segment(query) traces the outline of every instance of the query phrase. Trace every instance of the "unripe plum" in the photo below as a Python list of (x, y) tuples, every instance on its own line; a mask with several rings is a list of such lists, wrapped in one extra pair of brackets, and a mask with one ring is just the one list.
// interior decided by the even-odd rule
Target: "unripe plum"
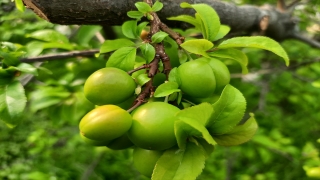
[(86, 98), (94, 104), (99, 105), (114, 104), (118, 104), (123, 102), (129, 98), (134, 95), (134, 93), (136, 86), (135, 82), (131, 76), (124, 71), (120, 69), (112, 67), (103, 68), (98, 70), (89, 76), (84, 85), (84, 93)]
[(130, 129), (132, 122), (132, 118), (130, 114), (126, 111), (117, 106), (113, 105), (103, 105), (105, 106), (100, 106), (94, 109), (85, 115), (81, 120), (79, 126), (81, 134), (85, 137), (91, 140), (98, 141), (106, 142), (111, 141), (123, 135)]
[(170, 104), (163, 102), (151, 102), (142, 105), (135, 110), (132, 114), (133, 121), (130, 129), (128, 132), (128, 136), (131, 141), (137, 146), (141, 148), (153, 150), (162, 150), (167, 149), (173, 146), (177, 143), (174, 132), (174, 123), (176, 119), (175, 115), (180, 109)]
[(208, 63), (202, 60), (195, 60), (184, 63), (177, 68), (178, 75), (180, 80), (180, 89), (185, 93), (190, 96), (198, 98), (202, 98), (206, 97), (210, 95), (215, 91), (216, 87), (216, 83), (215, 76), (212, 70), (212, 69)]

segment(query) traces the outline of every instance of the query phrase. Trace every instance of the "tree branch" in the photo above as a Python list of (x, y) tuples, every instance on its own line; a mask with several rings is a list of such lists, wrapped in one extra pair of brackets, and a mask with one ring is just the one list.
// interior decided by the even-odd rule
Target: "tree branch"
[(302, 34), (294, 33), (290, 36), (294, 39), (296, 39), (306, 43), (315, 48), (319, 48), (320, 50), (320, 42), (317, 41), (304, 36)]
[[(162, 22), (166, 24), (170, 27), (176, 27), (185, 29), (186, 27), (190, 27), (190, 25), (185, 23), (167, 20), (166, 18), (183, 14), (192, 15), (196, 12), (192, 9), (186, 9), (180, 8), (180, 3), (187, 2), (191, 4), (200, 3), (204, 3), (209, 5), (215, 9), (220, 17), (221, 22), (231, 27), (231, 32), (235, 33), (238, 32), (244, 33), (242, 32), (250, 33), (260, 31), (260, 22), (263, 17), (272, 17), (269, 21), (269, 25), (265, 35), (277, 40), (285, 40), (291, 32), (294, 31), (294, 27), (286, 25), (291, 21), (291, 16), (280, 12), (273, 8), (268, 9), (245, 5), (237, 7), (233, 4), (214, 0), (161, 0), (165, 7), (157, 13)], [(53, 23), (70, 25), (71, 24), (100, 24), (105, 26), (108, 25), (120, 25), (124, 22), (130, 19), (125, 12), (136, 9), (134, 5), (138, 0), (105, 0), (101, 1), (81, 0), (57, 0), (48, 2), (47, 0), (23, 0), (25, 4), (41, 17)]]
[(72, 51), (64, 53), (55, 54), (49, 55), (45, 55), (36, 57), (24, 58), (23, 58), (19, 61), (23, 62), (30, 63), (34, 62), (45, 61), (61, 59), (69, 58), (73, 57), (82, 56), (87, 57), (94, 56), (94, 54), (99, 53), (99, 50), (95, 49), (91, 50), (77, 51)]

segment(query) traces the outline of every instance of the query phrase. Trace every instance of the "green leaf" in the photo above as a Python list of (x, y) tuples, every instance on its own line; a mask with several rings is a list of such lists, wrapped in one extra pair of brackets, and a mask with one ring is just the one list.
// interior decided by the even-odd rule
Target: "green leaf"
[(156, 55), (155, 49), (151, 44), (147, 43), (144, 43), (140, 46), (141, 52), (143, 56), (147, 61), (147, 63), (150, 63), (155, 57), (155, 53)]
[(197, 28), (201, 27), (200, 26), (199, 22), (193, 17), (189, 15), (180, 15), (178, 16), (167, 18), (168, 20), (172, 20), (185, 22), (191, 24)]
[(248, 63), (248, 59), (245, 53), (237, 49), (231, 48), (227, 48), (229, 49), (219, 49), (213, 52), (209, 53), (208, 52), (209, 56), (213, 57), (229, 59), (236, 61), (241, 65), (243, 75), (248, 73), (248, 69), (247, 67)]
[(141, 19), (144, 15), (145, 14), (139, 11), (129, 11), (128, 13), (127, 11), (127, 16), (131, 18), (137, 19)]
[(163, 3), (162, 3), (157, 0), (153, 5), (152, 7), (152, 11), (155, 12), (160, 11), (163, 7)]
[(164, 32), (161, 31), (156, 33), (151, 37), (152, 43), (159, 43), (163, 41), (165, 37), (166, 38), (168, 35), (168, 34)]
[(90, 46), (89, 43), (96, 35), (96, 33), (100, 31), (102, 28), (102, 26), (94, 25), (96, 26), (90, 25), (82, 25), (77, 31), (77, 33), (73, 39), (74, 39), (74, 41), (78, 42), (79, 45), (84, 46)]
[[(205, 115), (203, 115), (199, 112), (200, 106), (198, 109), (194, 110), (190, 110), (189, 112), (182, 112), (182, 116), (180, 112), (176, 115), (178, 119), (177, 121), (176, 119), (174, 126), (175, 134), (178, 144), (179, 148), (184, 151), (186, 144), (187, 140), (193, 137), (196, 138), (202, 138), (207, 142), (210, 144), (215, 145), (216, 143), (208, 131), (203, 123), (203, 118), (207, 118), (206, 121), (210, 116), (211, 114), (212, 113), (204, 111), (209, 109), (206, 109), (203, 111)], [(196, 115), (202, 115), (202, 117), (196, 117)], [(210, 113), (209, 116), (205, 117), (204, 116), (209, 114), (207, 113)], [(186, 108), (186, 110), (194, 107), (195, 106), (188, 108)], [(195, 114), (190, 113), (193, 111), (195, 111)], [(211, 112), (213, 111), (211, 106)], [(212, 105), (207, 104), (210, 106)]]
[(162, 84), (156, 89), (156, 90), (154, 94), (154, 97), (163, 97), (167, 96), (176, 92), (180, 92), (180, 89), (178, 89), (178, 84), (175, 82), (167, 82)]
[(233, 129), (225, 134), (221, 135), (213, 136), (214, 140), (216, 140), (217, 143), (222, 146), (233, 146), (238, 145), (244, 143), (248, 141), (253, 137), (257, 130), (258, 129), (258, 125), (255, 119), (253, 114), (250, 114), (251, 117), (243, 124), (235, 126)]
[(208, 143), (206, 140), (202, 139), (197, 139), (197, 141), (203, 148), (205, 152), (206, 158), (209, 158), (212, 153), (214, 150), (214, 145)]
[(18, 71), (20, 71), (26, 73), (32, 74), (36, 76), (38, 75), (38, 73), (37, 68), (29, 64), (25, 63), (21, 63), (16, 67), (11, 67), (17, 70)]
[(24, 88), (20, 82), (18, 81), (12, 81), (9, 85), (0, 86), (0, 120), (4, 121), (8, 124), (13, 126), (17, 124), (19, 120), (19, 118), (22, 114), (26, 106), (27, 99), (25, 93)]
[(229, 33), (231, 29), (230, 28), (230, 27), (225, 25), (221, 25), (218, 33), (213, 40), (213, 41), (217, 41), (217, 40), (221, 39)]
[(137, 32), (137, 21), (135, 20), (130, 20), (132, 21), (127, 21), (123, 23), (122, 27), (122, 31), (125, 36), (132, 39), (136, 39), (138, 37)]
[(228, 132), (238, 124), (241, 120), (243, 118), (246, 107), (246, 101), (244, 97), (241, 92), (232, 86), (228, 84), (224, 89), (219, 99), (216, 103), (213, 104), (214, 112), (207, 126), (208, 129), (211, 135), (219, 135), (224, 134)]
[(50, 107), (50, 106), (55, 105), (61, 102), (65, 99), (69, 97), (72, 94), (65, 89), (61, 87), (57, 87), (45, 86), (43, 87), (37, 87), (37, 90), (32, 92), (30, 95), (30, 108), (32, 112), (36, 112), (39, 110)]
[(149, 6), (150, 5), (144, 2), (138, 2), (136, 3), (135, 4), (135, 5), (139, 11), (143, 13), (147, 13), (152, 11), (152, 8)]
[(106, 40), (102, 45), (100, 49), (100, 53), (105, 53), (117, 50), (118, 49), (124, 47), (133, 46), (136, 44), (130, 40), (126, 39), (116, 39), (114, 40)]
[(136, 79), (137, 83), (141, 86), (142, 86), (151, 80), (150, 76), (149, 78), (147, 74), (141, 74), (137, 76)]
[(148, 22), (143, 22), (139, 24), (137, 28), (137, 36), (139, 36), (140, 37), (142, 30), (146, 28), (145, 27), (150, 23)]
[(39, 30), (32, 33), (26, 36), (28, 37), (44, 41), (51, 42), (69, 43), (69, 42), (68, 38), (64, 35), (54, 30), (48, 29), (44, 29), (46, 30)]
[(220, 20), (218, 15), (214, 9), (210, 6), (206, 4), (193, 4), (193, 5), (186, 3), (181, 3), (180, 7), (181, 6), (183, 8), (192, 8), (196, 10), (198, 17), (199, 15), (198, 23), (201, 18), (201, 23), (200, 23), (202, 27), (202, 31), (204, 38), (210, 40), (208, 41), (213, 41), (218, 33), (220, 28)]
[(207, 103), (201, 103), (201, 104), (184, 109), (179, 112), (176, 116), (179, 118), (187, 118), (196, 120), (196, 121), (205, 126), (207, 125), (208, 121), (209, 121), (211, 116), (214, 111), (214, 110), (211, 104)]
[(14, 66), (20, 63), (20, 60), (16, 57), (12, 54), (14, 53), (8, 53), (0, 51), (0, 61), (2, 57), (3, 59), (3, 63), (7, 65), (8, 66)]
[(264, 49), (270, 51), (283, 58), (287, 66), (289, 65), (289, 59), (287, 54), (280, 44), (272, 39), (268, 38), (269, 37), (257, 36), (254, 36), (250, 37), (238, 37), (232, 38), (222, 42), (218, 47), (220, 49), (231, 48), (238, 47), (242, 47), (257, 48)]
[(191, 53), (192, 53), (200, 55), (207, 57), (209, 57), (206, 52), (208, 50), (212, 48), (213, 47), (213, 43), (205, 39), (196, 39), (194, 40), (190, 40), (186, 41), (180, 45), (183, 48), (187, 51)]
[(15, 0), (15, 4), (17, 9), (22, 12), (26, 11), (25, 10), (25, 7), (23, 1), (21, 0)]
[(179, 76), (177, 71), (177, 67), (176, 67), (172, 69), (169, 74), (169, 79), (168, 77), (169, 82), (176, 82), (180, 87), (181, 83), (181, 79), (180, 81)]
[(168, 150), (164, 152), (164, 154), (160, 157), (155, 166), (152, 177), (152, 180), (195, 180), (202, 171), (204, 167), (205, 161), (205, 153), (201, 145), (197, 145), (191, 142), (189, 142), (186, 147), (185, 151), (180, 151), (174, 148)]
[(106, 64), (106, 67), (115, 67), (121, 69), (125, 71), (129, 71), (133, 69), (134, 67), (136, 55), (136, 48), (134, 47), (122, 47), (114, 52), (109, 58)]

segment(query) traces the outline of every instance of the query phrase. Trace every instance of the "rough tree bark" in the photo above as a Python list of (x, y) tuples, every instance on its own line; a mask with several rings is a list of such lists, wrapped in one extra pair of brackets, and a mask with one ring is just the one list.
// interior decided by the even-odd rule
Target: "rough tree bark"
[[(222, 23), (230, 26), (233, 33), (250, 33), (257, 32), (279, 41), (291, 38), (296, 38), (296, 22), (294, 18), (292, 18), (290, 13), (268, 6), (261, 7), (251, 6), (235, 6), (234, 4), (223, 2), (216, 0), (161, 0), (165, 7), (158, 14), (162, 21), (172, 27), (178, 27), (185, 28), (187, 24), (171, 21), (167, 21), (166, 18), (172, 16), (184, 14), (194, 15), (194, 11), (191, 9), (183, 9), (179, 6), (181, 2), (196, 3), (205, 3), (213, 7), (219, 15)], [(67, 0), (69, 1), (61, 0), (23, 0), (26, 6), (32, 9), (37, 14), (44, 19), (53, 23), (66, 25), (77, 24), (81, 25), (85, 24), (114, 25), (120, 25), (125, 21), (129, 19), (126, 14), (127, 11), (135, 9), (134, 3), (140, 0)], [(320, 48), (320, 43), (316, 42), (310, 45)]]

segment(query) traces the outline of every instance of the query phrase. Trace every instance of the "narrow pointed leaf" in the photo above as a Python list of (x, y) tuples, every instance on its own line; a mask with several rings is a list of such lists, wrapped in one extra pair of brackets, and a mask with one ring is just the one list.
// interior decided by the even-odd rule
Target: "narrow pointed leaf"
[(180, 15), (178, 16), (167, 18), (168, 20), (172, 20), (185, 22), (191, 24), (197, 28), (199, 28), (200, 25), (198, 21), (193, 17), (189, 15)]
[(202, 32), (206, 40), (207, 38), (209, 41), (213, 41), (218, 33), (220, 28), (220, 19), (218, 15), (214, 9), (210, 6), (206, 4), (193, 4), (191, 5), (187, 3), (181, 3), (180, 7), (181, 6), (183, 8), (191, 8), (195, 9), (201, 20), (203, 25), (203, 29)]
[(251, 37), (238, 37), (232, 38), (222, 42), (218, 47), (220, 49), (230, 48), (239, 47), (244, 47), (255, 48), (264, 49), (270, 51), (283, 58), (287, 66), (289, 65), (289, 59), (287, 54), (280, 44), (274, 40), (267, 37), (259, 36), (253, 36)]

